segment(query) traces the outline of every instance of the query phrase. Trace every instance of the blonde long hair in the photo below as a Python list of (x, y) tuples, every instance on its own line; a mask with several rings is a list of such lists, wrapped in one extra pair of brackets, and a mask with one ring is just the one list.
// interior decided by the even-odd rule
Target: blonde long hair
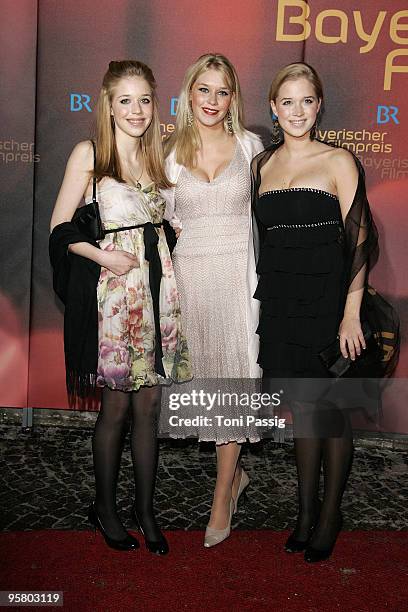
[[(219, 70), (224, 76), (228, 87), (233, 95), (231, 100), (230, 111), (233, 131), (241, 134), (244, 129), (243, 122), (243, 106), (240, 86), (237, 74), (234, 67), (226, 57), (220, 54), (206, 54), (201, 56), (187, 69), (178, 101), (175, 130), (165, 144), (166, 156), (175, 148), (177, 163), (192, 168), (196, 163), (196, 154), (202, 145), (199, 132), (194, 122), (191, 126), (188, 121), (191, 116), (190, 94), (192, 87), (202, 73), (209, 69)], [(224, 129), (228, 132), (227, 119), (224, 118)]]
[(143, 63), (135, 60), (124, 60), (120, 61), (110, 61), (108, 69), (104, 76), (96, 108), (96, 160), (94, 176), (99, 180), (106, 176), (111, 177), (120, 182), (124, 182), (122, 175), (121, 166), (115, 139), (115, 128), (113, 118), (111, 114), (111, 105), (114, 88), (121, 78), (140, 77), (147, 82), (152, 91), (153, 113), (153, 118), (148, 128), (141, 138), (141, 151), (147, 173), (157, 187), (166, 188), (173, 186), (166, 177), (164, 169), (164, 158), (157, 103), (156, 88), (156, 83), (151, 69)]

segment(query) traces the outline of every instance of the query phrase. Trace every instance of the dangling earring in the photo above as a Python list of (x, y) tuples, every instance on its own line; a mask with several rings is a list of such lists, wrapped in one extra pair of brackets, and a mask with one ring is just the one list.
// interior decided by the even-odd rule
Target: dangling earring
[(192, 127), (194, 122), (194, 117), (192, 111), (191, 106), (189, 105), (187, 113), (187, 125), (188, 127)]
[(273, 121), (271, 133), (271, 138), (272, 144), (279, 144), (282, 140), (282, 132), (278, 119), (274, 119)]
[(226, 116), (227, 120), (227, 129), (229, 134), (232, 135), (234, 134), (233, 124), (232, 117), (230, 110), (228, 109)]

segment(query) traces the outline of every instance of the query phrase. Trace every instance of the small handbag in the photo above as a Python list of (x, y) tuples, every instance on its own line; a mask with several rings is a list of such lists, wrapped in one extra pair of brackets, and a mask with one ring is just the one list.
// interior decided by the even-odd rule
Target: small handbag
[[(72, 219), (72, 223), (74, 223), (80, 232), (93, 241), (98, 241), (104, 239), (105, 234), (100, 215), (99, 206), (96, 197), (96, 179), (94, 175), (93, 180), (92, 201), (88, 204), (77, 209)], [(94, 156), (94, 170), (96, 163), (96, 147), (94, 141), (92, 141)]]
[(369, 285), (364, 292), (361, 309), (362, 329), (366, 345), (359, 356), (357, 354), (354, 361), (343, 356), (340, 350), (340, 343), (339, 338), (319, 353), (319, 357), (331, 375), (335, 377), (343, 377), (380, 378), (391, 375), (395, 369), (398, 361), (400, 339), (399, 328), (399, 319), (393, 307)]
[(340, 340), (338, 338), (318, 354), (321, 360), (332, 376), (337, 377), (356, 375), (353, 371), (359, 370), (373, 364), (381, 358), (381, 350), (367, 322), (365, 320), (362, 324), (362, 329), (365, 341), (366, 348), (362, 350), (360, 355), (356, 355), (355, 361), (352, 361), (350, 357), (345, 358), (342, 354), (340, 348)]

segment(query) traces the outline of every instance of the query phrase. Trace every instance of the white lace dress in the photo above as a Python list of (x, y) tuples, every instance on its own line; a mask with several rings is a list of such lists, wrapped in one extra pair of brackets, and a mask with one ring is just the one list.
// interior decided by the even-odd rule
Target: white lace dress
[[(254, 392), (256, 382), (250, 378), (246, 305), (248, 297), (247, 270), (249, 227), (250, 177), (249, 166), (239, 142), (229, 165), (213, 181), (208, 182), (195, 176), (183, 167), (175, 189), (176, 212), (183, 228), (173, 254), (173, 263), (180, 300), (183, 330), (187, 339), (194, 378), (191, 384), (175, 385), (165, 391), (162, 405), (161, 432), (174, 437), (196, 437), (204, 441), (214, 441), (219, 444), (231, 441), (259, 440), (257, 428), (246, 419), (248, 415), (258, 415), (241, 404), (247, 400), (244, 396)], [(202, 404), (177, 408), (176, 394), (191, 393), (192, 389), (218, 396), (213, 407), (209, 409), (211, 402), (208, 398)], [(235, 396), (230, 398), (220, 398), (218, 391)], [(194, 418), (194, 422), (180, 423), (181, 418)]]

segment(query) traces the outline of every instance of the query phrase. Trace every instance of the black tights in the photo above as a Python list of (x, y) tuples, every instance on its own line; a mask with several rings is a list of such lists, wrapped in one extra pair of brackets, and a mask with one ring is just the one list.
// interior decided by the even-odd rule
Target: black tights
[[(302, 541), (307, 540), (311, 528), (319, 518), (310, 543), (314, 548), (321, 549), (330, 548), (338, 531), (340, 516), (340, 507), (343, 493), (351, 467), (353, 452), (353, 442), (350, 422), (347, 413), (325, 407), (321, 411), (311, 404), (307, 405), (293, 406), (293, 418), (295, 434), (295, 450), (298, 479), (299, 513), (293, 537)], [(324, 488), (323, 500), (319, 514), (318, 493), (322, 460), (323, 462)]]
[(109, 536), (115, 539), (123, 539), (127, 534), (117, 513), (116, 500), (116, 489), (127, 419), (130, 410), (132, 419), (131, 436), (131, 448), (135, 485), (135, 509), (140, 523), (147, 538), (151, 540), (159, 540), (160, 532), (155, 520), (153, 509), (153, 500), (157, 468), (158, 449), (157, 436), (157, 429), (160, 410), (161, 390), (159, 386), (141, 388), (136, 392), (127, 393), (104, 388), (102, 392), (102, 404), (96, 423), (92, 442), (96, 490), (95, 505), (103, 526)]

